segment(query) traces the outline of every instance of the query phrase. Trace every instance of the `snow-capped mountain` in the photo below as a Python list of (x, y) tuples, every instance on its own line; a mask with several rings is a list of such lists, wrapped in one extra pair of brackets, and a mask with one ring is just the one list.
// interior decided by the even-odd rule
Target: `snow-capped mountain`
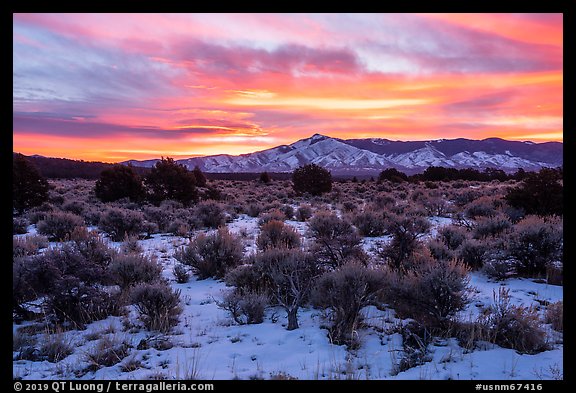
[[(311, 163), (317, 164), (335, 173), (376, 172), (393, 167), (408, 173), (420, 172), (430, 166), (438, 166), (458, 168), (470, 167), (480, 169), (490, 167), (512, 172), (520, 168), (527, 170), (537, 170), (543, 167), (555, 167), (563, 164), (562, 142), (529, 143), (492, 138), (482, 140), (456, 139), (442, 139), (427, 141), (394, 141), (376, 138), (343, 140), (314, 133), (312, 137), (300, 140), (294, 143), (252, 153), (235, 156), (225, 154), (184, 159), (176, 161), (191, 169), (197, 166), (203, 171), (208, 173), (243, 172), (290, 172), (300, 166)], [(152, 167), (158, 160), (141, 161), (131, 160), (123, 163), (137, 166)]]

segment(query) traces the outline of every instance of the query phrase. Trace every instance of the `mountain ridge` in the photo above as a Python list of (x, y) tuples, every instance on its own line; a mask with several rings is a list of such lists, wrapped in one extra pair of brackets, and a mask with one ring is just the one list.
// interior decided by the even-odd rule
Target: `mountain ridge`
[[(526, 141), (511, 141), (499, 138), (489, 138), (477, 140), (463, 138), (416, 141), (394, 141), (382, 138), (348, 139), (333, 138), (317, 133), (288, 145), (281, 145), (268, 149), (237, 155), (222, 154), (175, 160), (190, 169), (197, 166), (204, 172), (213, 173), (236, 172), (290, 172), (302, 165), (313, 163), (324, 167), (334, 173), (375, 173), (388, 168), (395, 168), (406, 173), (418, 173), (431, 166), (484, 169), (490, 167), (512, 172), (520, 168), (527, 170), (538, 170), (545, 167), (557, 167), (563, 164), (563, 142), (548, 142), (538, 143)], [(144, 161), (130, 160), (121, 163), (136, 166), (151, 167), (160, 159), (142, 160)]]

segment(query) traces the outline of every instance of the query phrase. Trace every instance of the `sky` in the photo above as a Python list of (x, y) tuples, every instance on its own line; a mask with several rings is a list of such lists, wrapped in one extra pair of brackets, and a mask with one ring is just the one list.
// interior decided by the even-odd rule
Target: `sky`
[(465, 138), (480, 139), (492, 137), (539, 142), (563, 140), (563, 14), (13, 14), (13, 150), (20, 153), (108, 162), (165, 157), (181, 158), (217, 154), (243, 154), (293, 142), (317, 133), (339, 138), (384, 138), (394, 140), (419, 140)]

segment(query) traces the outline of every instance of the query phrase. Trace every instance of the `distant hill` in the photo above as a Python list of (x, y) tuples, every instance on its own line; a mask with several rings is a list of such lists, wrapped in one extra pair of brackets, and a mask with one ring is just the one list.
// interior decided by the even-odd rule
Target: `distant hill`
[[(113, 164), (94, 161), (72, 160), (71, 159), (47, 157), (36, 155), (25, 156), (38, 170), (43, 177), (48, 178), (71, 178), (98, 179), (101, 172), (105, 169), (111, 168)], [(147, 173), (150, 168), (134, 167), (135, 171), (140, 174)]]

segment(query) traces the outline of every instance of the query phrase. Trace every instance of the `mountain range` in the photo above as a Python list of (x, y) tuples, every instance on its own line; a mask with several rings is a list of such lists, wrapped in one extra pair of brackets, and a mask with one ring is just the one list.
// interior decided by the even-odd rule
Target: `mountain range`
[[(380, 138), (358, 139), (339, 139), (319, 134), (315, 134), (308, 138), (299, 140), (289, 145), (283, 145), (265, 150), (235, 156), (224, 154), (181, 159), (176, 161), (192, 170), (196, 166), (206, 173), (256, 172), (291, 172), (300, 166), (311, 163), (319, 165), (329, 170), (334, 174), (377, 173), (387, 168), (395, 168), (408, 174), (421, 172), (430, 166), (438, 166), (456, 168), (473, 168), (481, 170), (489, 167), (511, 172), (521, 168), (529, 171), (538, 170), (544, 167), (557, 167), (563, 165), (563, 144), (559, 142), (536, 143), (527, 141), (510, 141), (498, 138), (475, 140), (461, 138), (455, 139), (442, 139), (423, 141), (394, 141)], [(141, 161), (131, 160), (122, 163), (140, 167), (152, 167), (159, 159)]]

